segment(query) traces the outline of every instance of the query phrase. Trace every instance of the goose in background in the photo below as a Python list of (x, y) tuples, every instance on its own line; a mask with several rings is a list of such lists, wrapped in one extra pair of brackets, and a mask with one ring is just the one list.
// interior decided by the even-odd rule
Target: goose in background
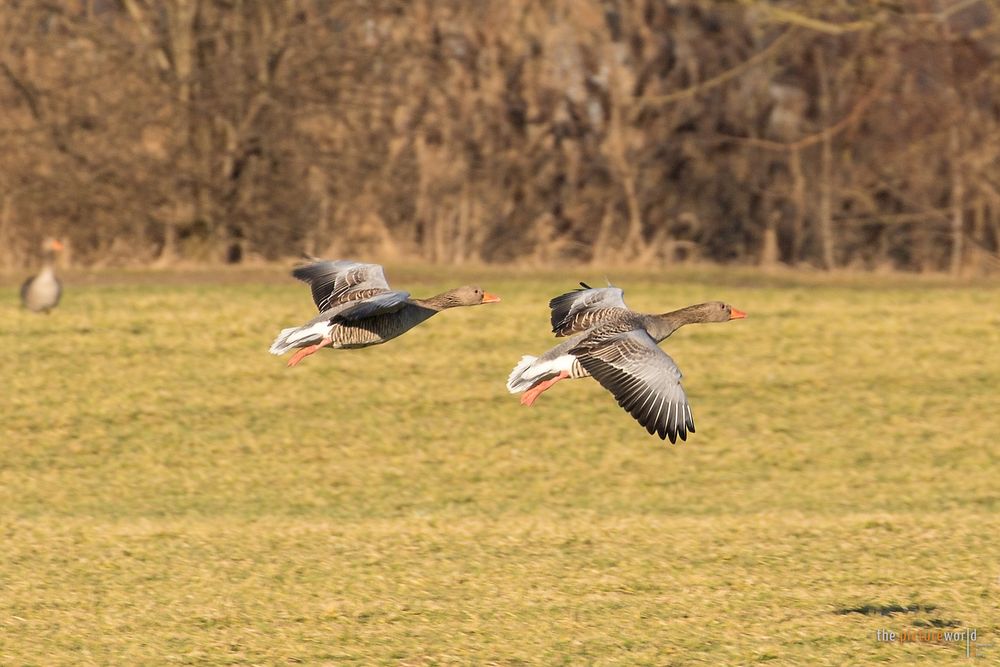
[(63, 245), (58, 239), (48, 238), (43, 243), (43, 265), (41, 271), (36, 275), (29, 277), (21, 286), (20, 294), (22, 305), (33, 312), (43, 312), (47, 314), (58, 305), (62, 292), (62, 285), (55, 272), (55, 262), (57, 254), (63, 250)]
[(325, 347), (336, 349), (366, 347), (384, 343), (406, 332), (439, 312), (448, 308), (498, 302), (500, 298), (474, 286), (459, 287), (425, 299), (410, 298), (410, 293), (391, 289), (386, 280), (382, 266), (345, 260), (329, 261), (321, 260), (296, 268), (291, 275), (311, 285), (313, 299), (320, 314), (302, 326), (283, 329), (271, 345), (270, 354), (280, 355), (292, 349), (299, 349), (287, 362), (288, 367), (295, 366), (304, 358)]
[(659, 343), (685, 324), (726, 321), (745, 318), (747, 314), (722, 302), (708, 302), (657, 315), (637, 313), (626, 307), (621, 289), (615, 287), (593, 288), (581, 282), (581, 288), (550, 300), (552, 331), (557, 336), (570, 336), (567, 340), (537, 357), (525, 354), (507, 379), (507, 389), (512, 393), (524, 392), (520, 403), (530, 407), (543, 392), (562, 380), (592, 376), (617, 399), (618, 404), (651, 433), (675, 443), (678, 437), (683, 441), (695, 428), (692, 412), (681, 383), (682, 375), (674, 361), (658, 347)]

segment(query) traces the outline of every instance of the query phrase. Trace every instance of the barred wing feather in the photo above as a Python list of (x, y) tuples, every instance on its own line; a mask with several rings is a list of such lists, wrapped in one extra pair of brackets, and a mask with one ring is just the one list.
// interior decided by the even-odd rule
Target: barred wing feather
[(411, 294), (404, 291), (389, 291), (358, 301), (345, 305), (334, 317), (332, 321), (354, 321), (398, 311), (406, 304)]
[(679, 436), (683, 442), (689, 432), (695, 432), (692, 413), (681, 382), (682, 374), (673, 360), (660, 349), (648, 333), (642, 329), (633, 329), (626, 332), (620, 332), (602, 339), (585, 341), (571, 351), (598, 382), (615, 396), (619, 405), (632, 415), (651, 434), (656, 433), (662, 439), (669, 438), (673, 444)]
[(391, 291), (385, 277), (383, 266), (376, 264), (368, 264), (347, 260), (328, 261), (324, 260), (298, 267), (292, 271), (292, 275), (310, 285), (314, 302), (321, 313), (341, 304), (367, 299)]
[(552, 331), (557, 336), (566, 336), (587, 330), (604, 321), (628, 312), (623, 296), (623, 290), (615, 287), (593, 288), (581, 282), (582, 289), (578, 289), (556, 297), (550, 301)]

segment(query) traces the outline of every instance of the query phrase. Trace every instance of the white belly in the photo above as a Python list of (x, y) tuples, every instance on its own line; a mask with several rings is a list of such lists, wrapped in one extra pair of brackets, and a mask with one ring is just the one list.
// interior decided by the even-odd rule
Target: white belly
[(60, 286), (53, 272), (48, 269), (39, 274), (30, 284), (25, 297), (25, 303), (27, 307), (33, 310), (42, 310), (51, 308), (55, 306), (59, 300)]

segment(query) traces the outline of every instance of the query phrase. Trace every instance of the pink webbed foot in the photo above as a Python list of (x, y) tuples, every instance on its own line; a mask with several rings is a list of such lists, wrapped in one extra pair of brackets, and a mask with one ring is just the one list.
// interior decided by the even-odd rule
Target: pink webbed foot
[(300, 363), (302, 359), (314, 353), (323, 347), (332, 344), (332, 340), (324, 338), (320, 343), (302, 348), (293, 355), (289, 360), (286, 367), (293, 367)]
[(551, 379), (540, 382), (524, 392), (520, 400), (521, 405), (528, 407), (532, 406), (539, 396), (558, 382), (569, 377), (568, 372), (561, 372), (559, 375)]

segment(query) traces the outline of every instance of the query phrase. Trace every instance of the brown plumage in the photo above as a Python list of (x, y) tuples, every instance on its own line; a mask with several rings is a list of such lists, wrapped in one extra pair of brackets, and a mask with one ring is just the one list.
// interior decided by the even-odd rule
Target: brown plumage
[(339, 260), (335, 261), (317, 261), (295, 269), (293, 276), (308, 283), (320, 314), (302, 326), (284, 329), (271, 345), (270, 353), (278, 355), (296, 347), (300, 349), (288, 362), (289, 367), (296, 365), (305, 357), (324, 347), (336, 349), (366, 347), (383, 343), (404, 333), (443, 310), (454, 307), (475, 305), (500, 301), (498, 297), (473, 286), (459, 287), (426, 299), (411, 298), (408, 292), (391, 290), (385, 278), (383, 269), (380, 265)]
[(722, 302), (708, 302), (657, 315), (636, 313), (625, 306), (622, 290), (612, 287), (594, 289), (581, 282), (582, 289), (556, 297), (550, 303), (552, 328), (555, 335), (571, 337), (539, 357), (525, 356), (508, 377), (507, 387), (511, 393), (524, 392), (521, 403), (530, 407), (539, 395), (561, 380), (592, 376), (615, 396), (619, 404), (652, 434), (656, 433), (661, 439), (686, 440), (687, 433), (695, 431), (693, 416), (681, 383), (682, 374), (672, 359), (658, 347), (659, 343), (685, 324), (724, 321), (743, 318), (747, 315)]

